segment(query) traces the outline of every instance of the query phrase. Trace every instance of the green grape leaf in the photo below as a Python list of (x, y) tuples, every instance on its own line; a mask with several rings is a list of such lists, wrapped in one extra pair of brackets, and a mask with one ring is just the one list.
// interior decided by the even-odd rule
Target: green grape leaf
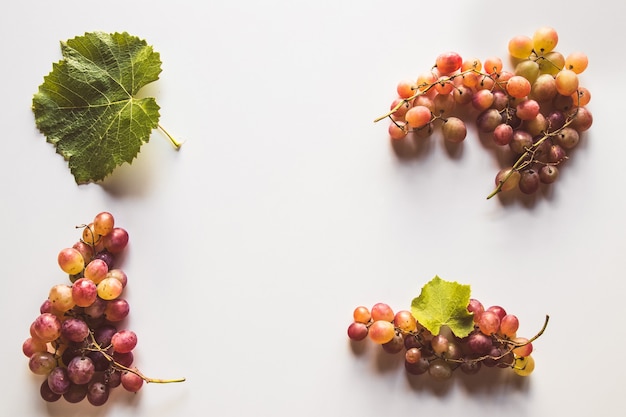
[(470, 298), (470, 286), (452, 282), (445, 281), (436, 275), (433, 279), (423, 286), (420, 295), (412, 300), (411, 311), (416, 320), (434, 335), (439, 334), (441, 326), (447, 326), (457, 336), (462, 338), (468, 335), (474, 329), (473, 316), (467, 309)]
[(141, 146), (149, 141), (152, 130), (158, 127), (159, 107), (153, 97), (137, 98), (137, 93), (144, 86), (158, 79), (161, 69), (160, 55), (144, 41), (127, 33), (116, 33), (90, 32), (61, 43), (62, 60), (53, 64), (53, 69), (44, 79), (33, 99), (32, 106), (37, 127), (68, 163), (70, 170), (78, 184), (100, 181), (125, 162), (130, 164), (138, 154)]

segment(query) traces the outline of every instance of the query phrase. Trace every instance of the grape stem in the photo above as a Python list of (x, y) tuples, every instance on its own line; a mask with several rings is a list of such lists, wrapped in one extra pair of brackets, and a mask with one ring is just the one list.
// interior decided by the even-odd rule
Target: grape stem
[(179, 150), (184, 142), (177, 141), (161, 124), (157, 124), (160, 131), (164, 133), (176, 150)]
[(130, 368), (121, 364), (114, 359), (113, 356), (106, 352), (111, 346), (103, 348), (96, 342), (93, 332), (90, 332), (91, 340), (92, 340), (89, 346), (85, 347), (84, 350), (100, 352), (108, 361), (112, 363), (114, 367), (120, 370), (129, 372), (134, 374), (138, 376), (142, 379), (147, 383), (171, 383), (184, 382), (187, 378), (167, 379), (161, 379), (151, 378), (146, 376), (136, 369)]

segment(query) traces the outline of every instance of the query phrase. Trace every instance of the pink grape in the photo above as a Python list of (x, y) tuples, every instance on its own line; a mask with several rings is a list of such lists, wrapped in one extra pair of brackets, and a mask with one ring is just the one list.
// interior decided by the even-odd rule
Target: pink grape
[(137, 343), (137, 336), (133, 331), (129, 330), (121, 330), (114, 334), (111, 339), (111, 343), (114, 351), (121, 353), (127, 353), (132, 351), (135, 347)]

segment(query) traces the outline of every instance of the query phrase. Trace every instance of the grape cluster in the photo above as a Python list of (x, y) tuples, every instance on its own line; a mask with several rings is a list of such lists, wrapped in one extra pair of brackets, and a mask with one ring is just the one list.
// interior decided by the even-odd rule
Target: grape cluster
[(444, 380), (450, 378), (455, 370), (459, 369), (465, 374), (475, 374), (483, 367), (511, 368), (519, 376), (528, 376), (534, 370), (535, 362), (531, 354), (533, 350), (532, 342), (542, 334), (547, 324), (547, 317), (543, 329), (531, 339), (517, 336), (519, 321), (516, 315), (509, 314), (500, 306), (492, 306), (485, 309), (482, 303), (475, 299), (471, 299), (467, 310), (473, 314), (474, 328), (469, 335), (462, 337), (455, 336), (447, 326), (442, 326), (438, 334), (434, 335), (417, 321), (411, 311), (403, 310), (395, 312), (387, 303), (377, 303), (370, 308), (359, 306), (353, 311), (353, 321), (349, 326), (347, 332), (349, 338), (354, 341), (361, 341), (368, 338), (389, 354), (404, 353), (406, 371), (414, 376), (427, 373), (435, 379)]
[(515, 36), (508, 43), (509, 54), (514, 66), (513, 72), (505, 70), (501, 58), (489, 57), (482, 61), (476, 58), (463, 59), (457, 52), (443, 53), (436, 58), (434, 66), (414, 79), (402, 81), (397, 85), (397, 98), (391, 103), (390, 111), (374, 121), (390, 118), (389, 133), (392, 140), (402, 140), (410, 134), (415, 138), (428, 137), (439, 122), (444, 140), (453, 143), (461, 143), (467, 136), (467, 124), (457, 115), (460, 108), (475, 113), (476, 128), (484, 135), (491, 136), (496, 149), (500, 149), (511, 162), (499, 171), (495, 178), (495, 188), (488, 199), (502, 191), (518, 189), (525, 194), (533, 194), (544, 184), (550, 184), (557, 180), (561, 164), (568, 158), (568, 153), (579, 144), (581, 133), (591, 128), (593, 117), (587, 106), (591, 98), (589, 90), (579, 84), (579, 76), (588, 66), (587, 54), (574, 52), (566, 56), (556, 50), (558, 35), (554, 28), (541, 27), (531, 36)]
[(128, 280), (126, 273), (115, 265), (116, 259), (125, 249), (129, 240), (128, 232), (123, 228), (115, 226), (114, 218), (109, 212), (101, 212), (94, 217), (93, 222), (82, 226), (82, 237), (71, 247), (63, 249), (58, 254), (58, 265), (69, 277), (70, 283), (54, 285), (40, 308), (40, 313), (30, 325), (30, 335), (22, 345), (23, 352), (29, 359), (29, 368), (34, 374), (46, 376), (40, 387), (40, 395), (45, 401), (54, 402), (63, 397), (68, 403), (77, 403), (86, 398), (93, 406), (101, 406), (107, 402), (111, 389), (120, 386), (131, 392), (138, 392), (145, 382), (177, 382), (183, 380), (159, 380), (146, 377), (133, 365), (133, 351), (137, 343), (137, 334), (120, 326), (129, 313), (129, 302), (121, 296)]

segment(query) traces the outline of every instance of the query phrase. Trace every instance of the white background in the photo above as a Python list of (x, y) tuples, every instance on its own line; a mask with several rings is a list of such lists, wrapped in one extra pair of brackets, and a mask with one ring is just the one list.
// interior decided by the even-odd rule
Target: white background
[[(378, 416), (382, 415), (545, 416), (620, 416), (625, 388), (620, 381), (623, 352), (625, 213), (622, 73), (626, 63), (623, 47), (624, 4), (606, 1), (445, 2), (397, 1), (178, 1), (39, 2), (23, 0), (5, 7), (0, 17), (3, 149), (0, 158), (1, 299), (3, 376), (1, 383), (3, 416)], [(435, 133), (417, 158), (400, 160), (389, 145), (386, 122), (374, 124), (373, 119), (388, 110), (397, 82), (429, 69), (438, 53), (454, 50), (465, 56), (501, 56), (509, 69), (506, 46), (512, 35), (528, 35), (544, 24), (558, 29), (560, 52), (586, 51), (591, 61), (580, 82), (591, 90), (594, 123), (562, 170), (558, 184), (530, 199), (486, 198), (500, 165), (492, 150), (471, 130), (460, 150), (449, 152)], [(20, 347), (51, 285), (68, 281), (56, 264), (57, 252), (78, 240), (77, 226), (105, 209), (130, 233), (130, 244), (123, 265), (130, 279), (125, 295), (132, 306), (127, 325), (138, 333), (137, 364), (149, 377), (187, 377), (182, 385), (148, 385), (136, 396), (118, 389), (105, 407), (42, 402), (37, 394), (41, 378), (31, 374)], [(151, 89), (161, 107), (161, 124), (186, 144), (177, 153), (157, 130), (131, 166), (123, 166), (101, 184), (77, 186), (62, 159), (36, 129), (30, 107), (33, 94), (60, 55), (59, 42), (91, 30), (126, 31), (147, 40), (161, 54), (163, 73)], [(500, 304), (521, 319), (520, 335), (532, 336), (541, 326), (546, 313), (552, 317), (546, 333), (535, 344), (536, 372), (526, 380), (489, 370), (474, 378), (458, 376), (443, 384), (426, 377), (407, 378), (399, 357), (384, 356), (367, 341), (353, 349), (345, 336), (354, 306), (384, 301), (398, 309), (408, 308), (422, 286), (435, 275), (472, 285), (472, 295), (488, 305)]]

